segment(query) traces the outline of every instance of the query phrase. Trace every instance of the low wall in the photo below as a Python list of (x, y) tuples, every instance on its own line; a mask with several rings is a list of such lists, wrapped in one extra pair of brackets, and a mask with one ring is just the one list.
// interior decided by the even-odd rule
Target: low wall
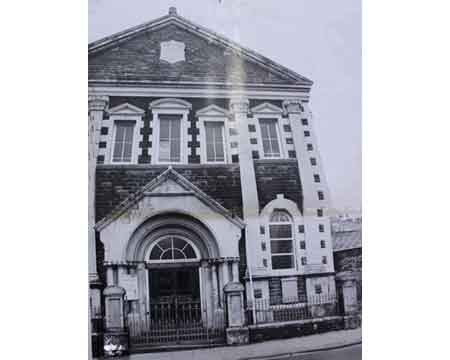
[(269, 340), (291, 338), (337, 330), (344, 329), (344, 319), (340, 316), (333, 317), (328, 317), (319, 319), (274, 323), (249, 326), (250, 334), (250, 343)]

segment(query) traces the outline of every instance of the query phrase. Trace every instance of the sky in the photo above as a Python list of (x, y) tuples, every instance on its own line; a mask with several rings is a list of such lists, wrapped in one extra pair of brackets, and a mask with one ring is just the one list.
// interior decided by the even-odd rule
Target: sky
[(314, 84), (311, 93), (310, 105), (314, 118), (314, 127), (331, 195), (332, 206), (340, 212), (358, 212), (361, 208), (361, 150), (361, 0), (173, 0), (89, 0), (89, 42), (142, 23), (166, 15), (170, 6), (175, 6), (179, 15), (240, 43), (312, 80)]

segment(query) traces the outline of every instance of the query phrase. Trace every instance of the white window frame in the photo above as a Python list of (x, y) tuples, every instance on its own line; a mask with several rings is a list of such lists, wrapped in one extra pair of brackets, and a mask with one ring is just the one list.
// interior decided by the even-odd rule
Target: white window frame
[[(135, 106), (128, 103), (124, 103), (108, 110), (110, 125), (113, 127), (107, 142), (106, 157), (108, 159), (108, 163), (114, 165), (122, 165), (137, 164), (139, 153), (139, 144), (142, 139), (139, 138), (140, 129), (144, 126), (143, 121), (143, 116), (145, 111)], [(133, 137), (132, 154), (130, 162), (113, 162), (113, 155), (117, 130), (116, 123), (121, 121), (128, 122), (134, 122)]]
[[(272, 222), (269, 217), (268, 228), (268, 232), (270, 255), (271, 263), (271, 267), (272, 271), (292, 271), (297, 269), (296, 254), (296, 246), (295, 235), (294, 220), (291, 214), (289, 214), (287, 210), (283, 209), (274, 209), (274, 211), (281, 211), (287, 213), (290, 219), (290, 222)], [(291, 238), (272, 238), (270, 235), (270, 227), (274, 225), (288, 225), (288, 223), (291, 227)], [(292, 266), (289, 268), (276, 269), (273, 267), (272, 258), (274, 256), (285, 256), (290, 254), (292, 257)], [(290, 240), (292, 244), (292, 251), (288, 253), (275, 253), (277, 254), (272, 253), (272, 241), (288, 241)]]
[[(152, 102), (149, 106), (153, 114), (152, 129), (152, 146), (151, 150), (152, 162), (154, 164), (188, 164), (188, 139), (187, 130), (189, 126), (188, 115), (192, 106), (191, 104), (184, 100), (173, 98), (164, 98)], [(160, 123), (159, 116), (160, 114), (173, 115), (181, 115), (180, 154), (180, 162), (172, 161), (159, 161), (160, 147)]]
[[(146, 252), (144, 258), (147, 263), (157, 264), (178, 263), (186, 263), (195, 262), (199, 261), (201, 257), (199, 251), (197, 247), (191, 240), (184, 236), (176, 234), (177, 235), (172, 235), (168, 234), (170, 235), (165, 235), (159, 238), (153, 242)], [(158, 260), (150, 259), (151, 253), (154, 247), (158, 245), (159, 242), (167, 238), (173, 238), (174, 236), (183, 240), (192, 247), (196, 256), (195, 258), (187, 259), (180, 259)]]
[[(224, 164), (231, 163), (231, 153), (229, 135), (229, 120), (228, 122), (229, 112), (225, 109), (221, 108), (216, 105), (210, 105), (196, 112), (196, 115), (198, 119), (199, 129), (200, 155), (200, 160), (202, 164)], [(207, 161), (206, 138), (206, 133), (205, 122), (218, 122), (223, 124), (223, 135), (224, 157), (224, 161)]]
[[(298, 275), (304, 273), (303, 267), (300, 262), (300, 256), (305, 256), (311, 247), (304, 234), (297, 231), (299, 225), (305, 225), (303, 217), (296, 203), (291, 200), (284, 198), (284, 194), (277, 194), (275, 199), (271, 201), (261, 210), (260, 219), (267, 229), (262, 237), (268, 244), (266, 249), (270, 251), (269, 262), (269, 269), (271, 269), (272, 273), (279, 275)], [(294, 268), (284, 269), (273, 269), (270, 242), (270, 230), (268, 226), (270, 223), (270, 218), (274, 210), (284, 210), (291, 216), (294, 245)], [(300, 241), (304, 240), (306, 245), (306, 250), (300, 250)]]
[[(283, 109), (276, 106), (270, 103), (265, 102), (251, 109), (252, 114), (257, 120), (256, 132), (258, 139), (258, 150), (260, 154), (260, 159), (285, 159), (287, 155), (285, 147), (282, 129), (282, 119)], [(262, 139), (260, 119), (275, 119), (276, 125), (276, 130), (280, 151), (280, 157), (266, 157), (264, 152)]]

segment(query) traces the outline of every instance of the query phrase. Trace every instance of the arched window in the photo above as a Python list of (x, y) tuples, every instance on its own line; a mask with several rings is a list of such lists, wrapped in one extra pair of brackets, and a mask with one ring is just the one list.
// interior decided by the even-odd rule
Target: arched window
[(271, 251), (272, 267), (274, 269), (289, 269), (294, 268), (295, 264), (294, 259), (293, 236), (292, 225), (292, 219), (288, 212), (284, 210), (276, 210), (270, 215), (269, 231)]
[(149, 259), (150, 261), (161, 262), (168, 261), (173, 262), (179, 261), (194, 260), (199, 258), (197, 250), (194, 248), (193, 244), (182, 238), (177, 236), (167, 236), (157, 241), (153, 246), (150, 252)]

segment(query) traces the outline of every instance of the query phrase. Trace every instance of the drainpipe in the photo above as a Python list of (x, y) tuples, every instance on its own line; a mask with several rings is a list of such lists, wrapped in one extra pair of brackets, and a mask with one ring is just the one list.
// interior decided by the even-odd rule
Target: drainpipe
[(246, 235), (245, 242), (246, 254), (247, 260), (246, 258), (247, 266), (247, 270), (250, 280), (250, 288), (251, 296), (250, 296), (252, 303), (252, 315), (254, 320), (254, 324), (258, 323), (257, 322), (256, 313), (256, 306), (255, 302), (254, 293), (253, 281), (252, 277), (251, 264), (249, 267), (249, 263), (247, 255), (248, 253), (248, 246), (247, 227), (246, 230)]

